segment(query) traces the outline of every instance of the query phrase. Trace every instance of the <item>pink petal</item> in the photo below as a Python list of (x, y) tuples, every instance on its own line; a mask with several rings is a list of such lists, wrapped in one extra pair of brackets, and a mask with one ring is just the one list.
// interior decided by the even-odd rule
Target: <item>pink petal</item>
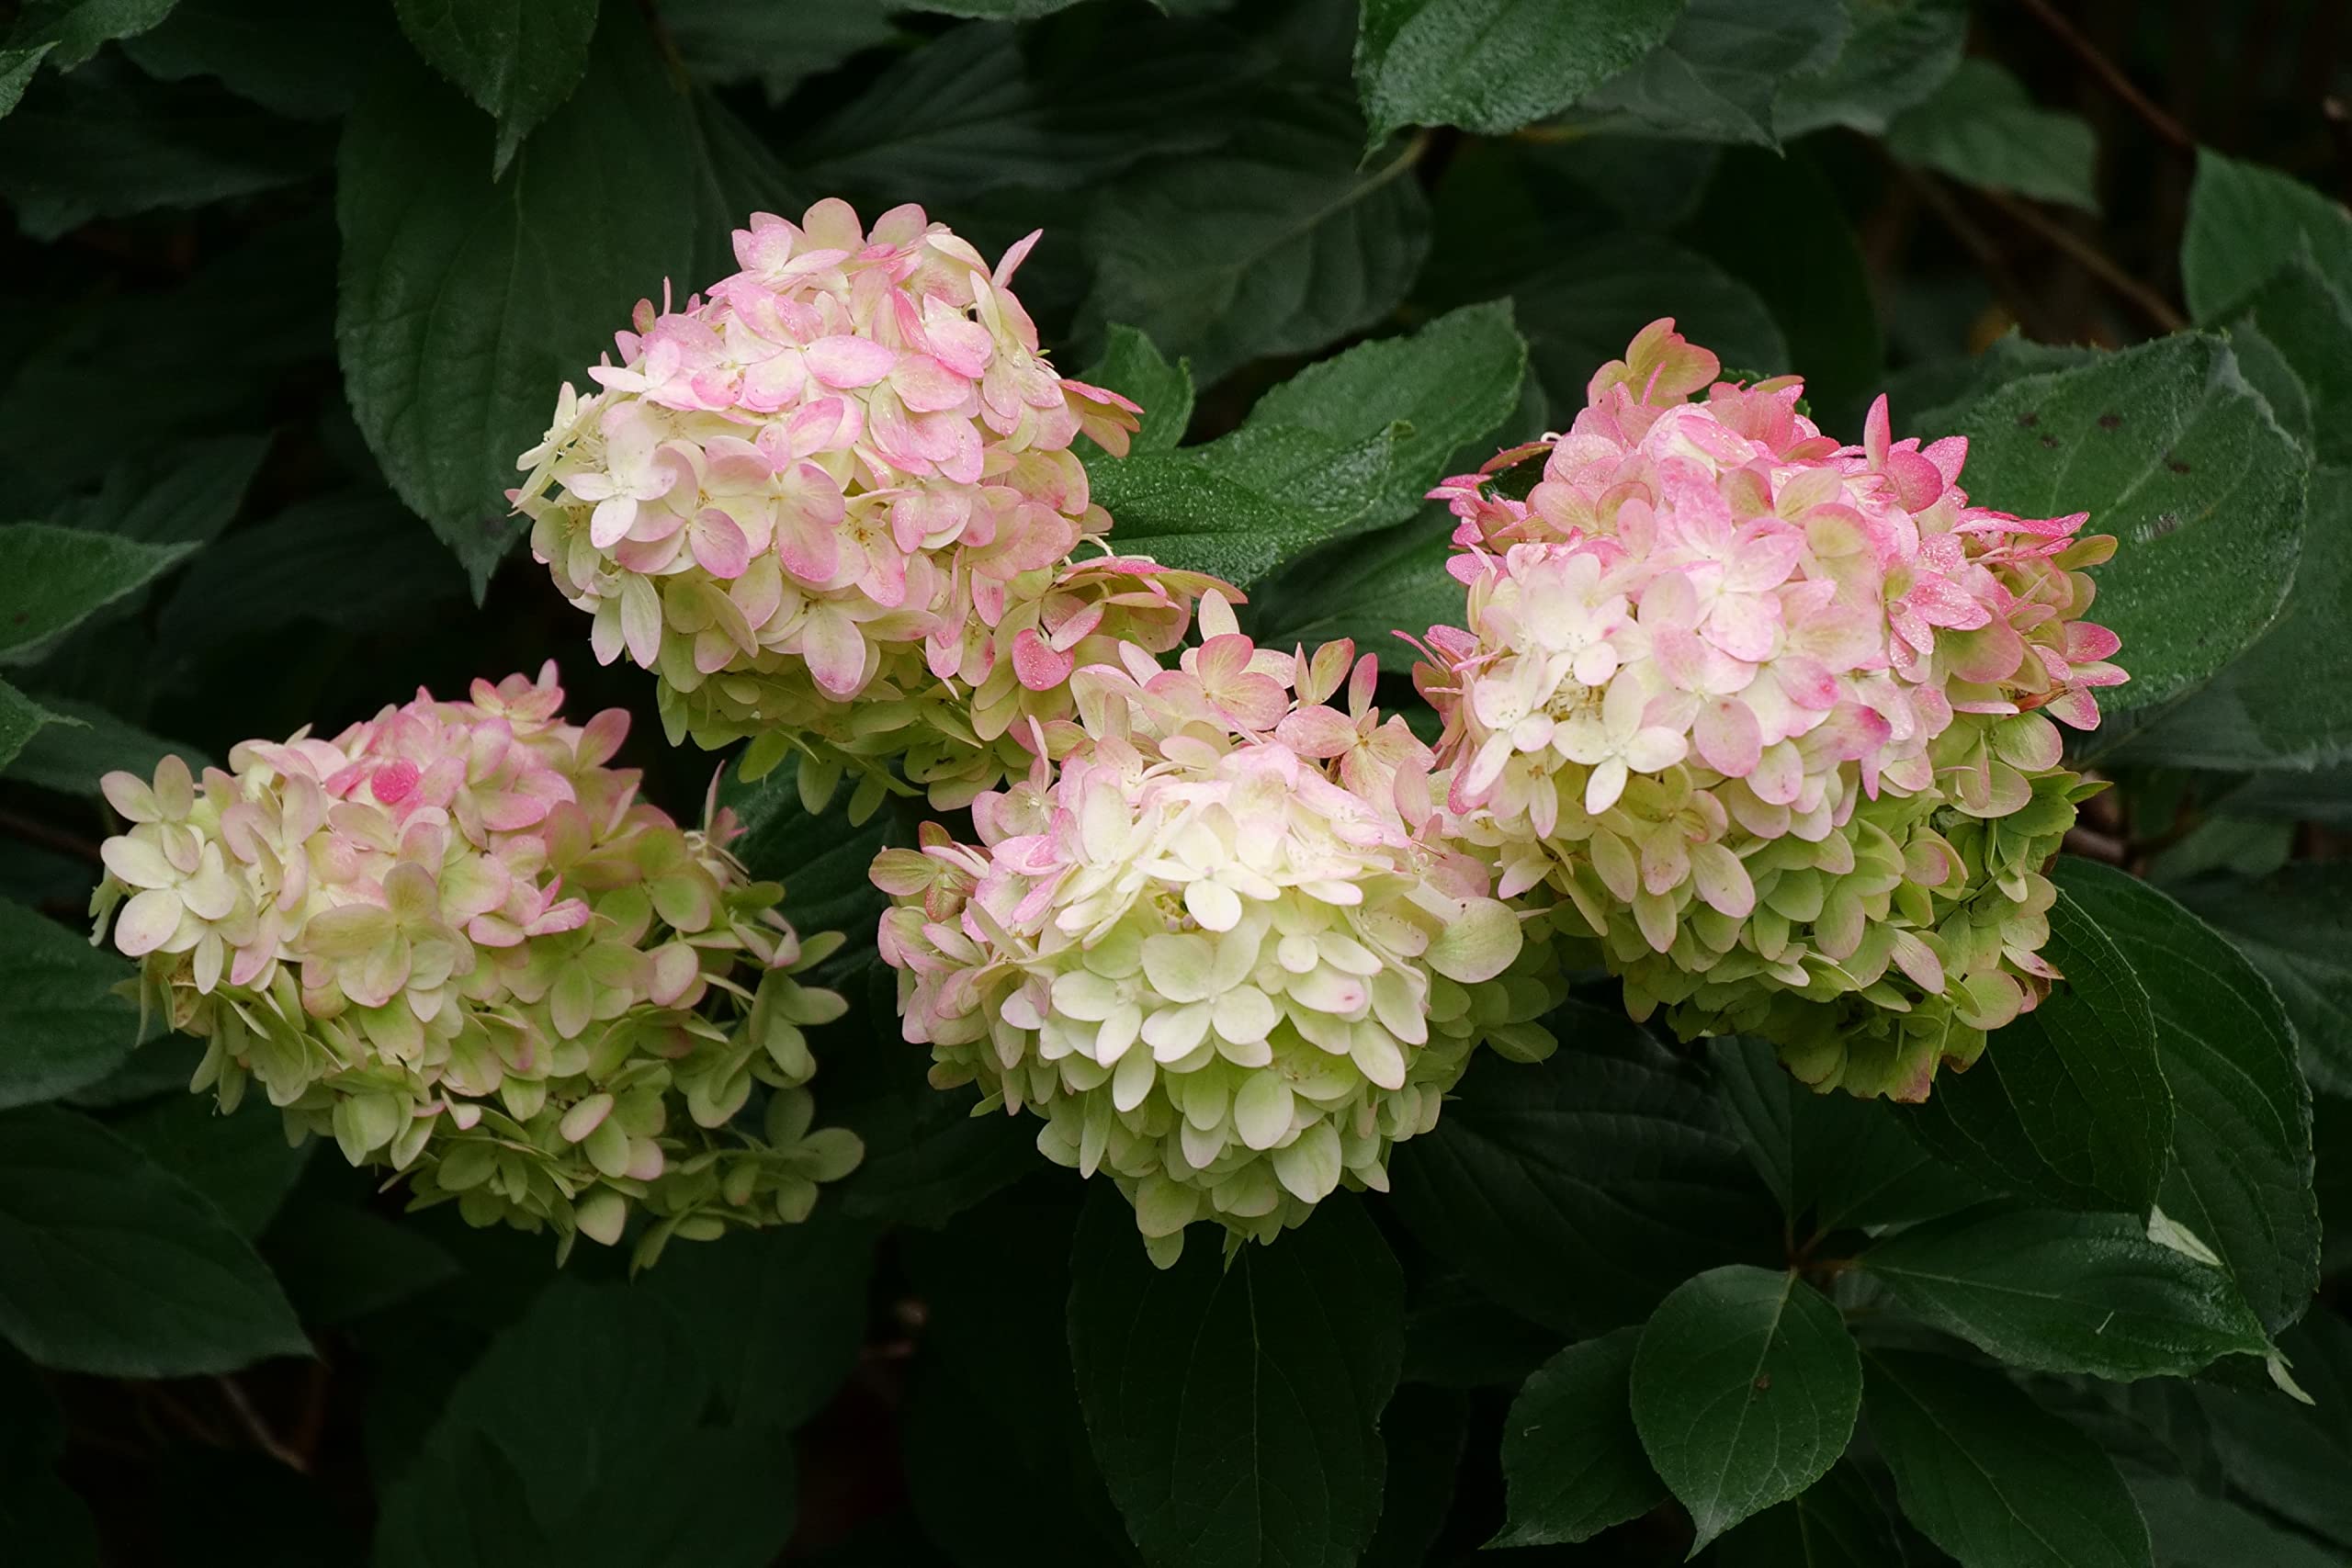
[(1761, 756), (1760, 728), (1754, 714), (1746, 703), (1732, 698), (1710, 702), (1701, 708), (1693, 732), (1698, 750), (1710, 766), (1730, 777), (1743, 777), (1754, 772)]
[(954, 410), (963, 405), (972, 394), (970, 379), (956, 374), (930, 355), (909, 355), (899, 359), (890, 375), (891, 385), (910, 410), (919, 412), (932, 412)]
[(741, 576), (748, 567), (750, 557), (749, 542), (741, 528), (729, 513), (717, 508), (707, 508), (697, 515), (690, 530), (689, 543), (695, 560), (715, 578), (729, 581)]
[(849, 334), (836, 334), (819, 338), (805, 350), (808, 369), (822, 384), (838, 389), (855, 389), (874, 385), (889, 376), (898, 360), (897, 352), (870, 339)]
[(183, 908), (177, 896), (170, 891), (152, 889), (138, 894), (128, 902), (117, 922), (115, 934), (116, 945), (125, 955), (136, 958), (152, 952), (172, 937), (179, 924)]
[(801, 641), (801, 653), (814, 681), (829, 695), (844, 701), (863, 687), (866, 655), (864, 637), (845, 611), (830, 604), (811, 610), (804, 626)]
[(1014, 637), (1012, 657), (1016, 675), (1022, 684), (1029, 690), (1042, 692), (1053, 690), (1067, 682), (1075, 665), (1074, 655), (1057, 651), (1033, 628), (1024, 627)]

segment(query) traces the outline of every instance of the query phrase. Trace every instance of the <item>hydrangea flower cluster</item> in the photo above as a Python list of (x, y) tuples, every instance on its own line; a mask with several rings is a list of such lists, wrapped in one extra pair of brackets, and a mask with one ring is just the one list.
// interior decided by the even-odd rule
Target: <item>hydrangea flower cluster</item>
[(675, 310), (643, 302), (585, 398), (567, 384), (547, 437), (518, 461), (528, 475), (511, 499), (533, 520), (532, 547), (569, 599), (593, 615), (595, 653), (655, 671), (669, 739), (716, 748), (749, 736), (746, 777), (800, 753), (804, 794), (820, 802), (847, 768), (863, 775), (853, 812), (864, 816), (894, 786), (893, 761), (943, 808), (958, 807), (1026, 760), (1011, 733), (1037, 719), (1056, 745), (1073, 744), (1066, 672), (1123, 640), (1163, 653), (1178, 644), (1205, 579), (1128, 557), (1077, 560), (1073, 553), (1110, 526), (1071, 444), (1080, 433), (1123, 456), (1139, 410), (1118, 394), (1060, 377), (1039, 352), (1036, 330), (1009, 286), (1035, 233), (989, 268), (974, 247), (911, 205), (892, 209), (866, 231), (847, 203), (827, 198), (795, 223), (763, 213), (733, 237), (741, 270)]
[[(1862, 445), (1841, 447), (1800, 413), (1794, 377), (1736, 386), (1667, 320), (1654, 323), (1595, 378), (1573, 427), (1439, 488), (1459, 519), (1453, 570), (1468, 586), (1466, 628), (1432, 628), (1417, 679), (1446, 720), (1440, 753), (1454, 764), (1446, 805), (1460, 833), (1498, 857), (1504, 897), (1546, 886), (1572, 904), (1642, 1019), (1661, 1006), (1682, 1037), (1742, 1030), (1773, 1037), (1792, 1069), (1816, 1087), (1917, 1101), (1928, 1095), (1939, 1061), (1964, 1068), (1992, 1029), (2035, 1004), (2056, 974), (2040, 955), (2053, 893), (2041, 873), (2091, 786), (2063, 768), (2057, 719), (2082, 729), (2098, 723), (2095, 689), (2122, 682), (2114, 633), (2084, 620), (2094, 592), (2083, 570), (2109, 557), (2114, 538), (2077, 536), (2084, 515), (2030, 521), (1971, 504), (1958, 484), (1965, 440), (1891, 441), (1885, 399), (1871, 407)], [(1493, 475), (1540, 452), (1543, 478), (1520, 500), (1498, 492)]]
[(981, 1109), (1035, 1110), (1042, 1152), (1087, 1176), (1105, 1169), (1129, 1197), (1154, 1261), (1172, 1264), (1190, 1222), (1214, 1217), (1234, 1244), (1272, 1238), (1340, 1184), (1385, 1190), (1390, 1145), (1429, 1130), (1479, 1043), (1528, 1061), (1554, 1048), (1539, 1020), (1564, 995), (1542, 919), (1528, 926), (1492, 895), (1490, 866), (1444, 841), (1431, 754), (1397, 716), (1384, 720), (1372, 702), (1377, 665), (1344, 641), (1287, 655), (1255, 648), (1214, 592), (1202, 601), (1203, 641), (1170, 670), (1131, 643), (1071, 680), (1086, 741), (1057, 767), (1039, 751), (1025, 781), (974, 800), (978, 844), (957, 843), (934, 824), (916, 850), (884, 851), (873, 879), (895, 898), (879, 932), (882, 956), (898, 969), (904, 1035), (933, 1049), (934, 1085), (981, 1084)]
[[(455, 1199), (467, 1220), (617, 1243), (632, 1208), (652, 1215), (636, 1256), (650, 1263), (673, 1235), (705, 1240), (730, 1226), (797, 1221), (863, 1152), (853, 1133), (811, 1127), (813, 1061), (802, 1028), (840, 1015), (842, 999), (796, 978), (842, 942), (836, 934), (801, 940), (779, 912), (780, 886), (752, 881), (724, 846), (736, 830), (725, 811), (696, 832), (637, 799), (638, 774), (606, 766), (628, 728), (620, 709), (570, 725), (551, 662), (537, 677), (474, 682), (469, 702), (437, 702), (424, 693), (334, 737), (244, 742), (198, 781), (177, 757), (164, 758), (152, 780), (113, 772), (102, 788), (130, 829), (104, 842), (96, 934), (141, 963), (144, 995), (209, 1049), (193, 1084), (232, 1110), (252, 1080), (283, 1111), (290, 1135), (332, 1135), (351, 1163), (386, 1166), (408, 1179), (418, 1205)], [(758, 1085), (767, 1091), (757, 1131), (735, 1122)]]

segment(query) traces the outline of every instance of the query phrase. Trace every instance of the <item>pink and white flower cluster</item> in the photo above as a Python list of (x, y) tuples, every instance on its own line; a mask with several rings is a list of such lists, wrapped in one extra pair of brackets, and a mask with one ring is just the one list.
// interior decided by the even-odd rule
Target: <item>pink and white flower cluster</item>
[[(842, 999), (794, 978), (841, 943), (834, 934), (802, 942), (777, 910), (781, 887), (753, 882), (723, 846), (735, 830), (725, 811), (697, 832), (637, 798), (638, 774), (606, 766), (628, 729), (620, 709), (567, 724), (552, 662), (537, 678), (474, 682), (469, 702), (438, 702), (424, 693), (334, 737), (244, 742), (198, 780), (177, 757), (165, 757), (152, 780), (113, 772), (102, 788), (130, 829), (101, 846), (107, 874), (93, 900), (98, 932), (141, 964), (143, 993), (209, 1049), (195, 1083), (232, 1109), (255, 1079), (298, 1134), (332, 1135), (353, 1164), (384, 1164), (409, 1179), (419, 1204), (455, 1197), (467, 1218), (616, 1242), (632, 1206), (656, 1216), (639, 1250), (646, 1261), (672, 1236), (805, 1217), (820, 1181), (844, 1175), (861, 1154), (853, 1134), (810, 1130), (812, 1060), (801, 1027), (838, 1016)], [(757, 1085), (768, 1091), (762, 1132), (729, 1125)]]
[(1214, 1217), (1232, 1238), (1271, 1240), (1340, 1184), (1385, 1190), (1388, 1147), (1430, 1127), (1480, 1042), (1526, 1060), (1553, 1048), (1537, 1020), (1559, 998), (1541, 920), (1529, 930), (1492, 893), (1489, 865), (1444, 840), (1431, 753), (1401, 721), (1372, 706), (1376, 663), (1344, 641), (1289, 655), (1254, 647), (1214, 592), (1202, 603), (1203, 641), (1170, 670), (1133, 644), (1071, 677), (1086, 741), (1057, 767), (1040, 754), (1024, 782), (975, 799), (976, 845), (928, 826), (920, 849), (884, 852), (873, 877), (896, 901), (881, 923), (881, 955), (898, 969), (905, 1037), (933, 1048), (935, 1085), (980, 1082), (984, 1107), (1037, 1111), (1041, 1151), (1087, 1175), (1106, 1169), (1132, 1201), (1154, 1260), (1172, 1263), (1189, 1222)]
[(1056, 728), (1069, 716), (1064, 675), (1090, 638), (1129, 640), (1163, 652), (1181, 641), (1193, 598), (1211, 581), (1130, 557), (1078, 560), (1073, 553), (1110, 526), (1072, 445), (1080, 433), (1123, 456), (1138, 409), (1118, 394), (1060, 377), (1040, 354), (1035, 328), (1009, 286), (1035, 233), (989, 268), (971, 245), (910, 204), (865, 227), (846, 202), (825, 199), (795, 222), (763, 213), (733, 237), (741, 270), (675, 310), (643, 303), (586, 398), (566, 386), (547, 437), (518, 462), (528, 475), (512, 498), (534, 520), (533, 550), (573, 604), (593, 614), (595, 652), (657, 671), (669, 736), (713, 747), (752, 736), (747, 777), (799, 752), (806, 792), (820, 799), (848, 767), (861, 772), (860, 815), (893, 786), (892, 761), (950, 808), (1023, 765), (1010, 731), (1032, 717)]
[[(1825, 1086), (1924, 1098), (1938, 1058), (1966, 1065), (1989, 1028), (2034, 1002), (2052, 972), (2035, 954), (2050, 895), (2021, 847), (2064, 834), (2039, 812), (2023, 840), (1978, 844), (1973, 857), (1950, 837), (1962, 821), (1996, 822), (2054, 800), (2071, 823), (2074, 787), (2051, 716), (2083, 729), (2098, 723), (2095, 689), (2122, 682), (2114, 634), (2082, 618), (2093, 593), (2084, 569), (2109, 556), (2112, 537), (2076, 537), (2083, 515), (2034, 521), (1973, 505), (1958, 484), (1965, 440), (1891, 441), (1884, 398), (1871, 407), (1862, 445), (1841, 447), (1796, 410), (1803, 387), (1792, 377), (1745, 387), (1717, 380), (1718, 361), (1659, 321), (1597, 376), (1571, 428), (1439, 488), (1459, 519), (1453, 570), (1468, 585), (1467, 626), (1432, 628), (1418, 680), (1446, 719), (1442, 755), (1456, 762), (1446, 804), (1461, 832), (1499, 856), (1506, 897), (1549, 885), (1601, 939), (1638, 1017), (1665, 1001), (1686, 1033), (1744, 1026), (1790, 1035), (1816, 1013), (1771, 1005), (1775, 994), (1836, 1008), (1839, 1036), (1939, 999), (1885, 1061), (1828, 1047), (1792, 1064)], [(1496, 492), (1493, 474), (1541, 452), (1544, 477), (1521, 501)], [(2007, 912), (1989, 948), (1959, 929), (1984, 922), (1991, 896)]]

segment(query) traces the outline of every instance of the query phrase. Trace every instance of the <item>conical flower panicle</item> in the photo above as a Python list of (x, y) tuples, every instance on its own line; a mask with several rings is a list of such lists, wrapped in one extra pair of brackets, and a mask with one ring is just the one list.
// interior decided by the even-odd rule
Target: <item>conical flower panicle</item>
[(1138, 410), (1119, 395), (1058, 376), (1009, 283), (1037, 235), (1017, 243), (991, 271), (973, 247), (911, 205), (891, 209), (866, 231), (847, 203), (828, 198), (795, 222), (762, 213), (734, 237), (741, 270), (674, 310), (642, 303), (587, 397), (566, 386), (548, 435), (517, 463), (528, 473), (512, 499), (533, 521), (532, 547), (567, 597), (593, 615), (595, 652), (655, 671), (669, 738), (715, 748), (752, 737), (749, 777), (797, 752), (808, 796), (820, 800), (847, 769), (860, 773), (859, 816), (898, 784), (888, 765), (900, 758), (943, 808), (957, 807), (1023, 763), (1004, 737), (1015, 722), (1067, 723), (1069, 694), (1044, 677), (1092, 636), (1172, 649), (1206, 580), (1138, 560), (1078, 560), (1076, 552), (1110, 527), (1071, 443), (1081, 434), (1123, 455)]
[[(1459, 519), (1453, 570), (1468, 585), (1466, 627), (1431, 629), (1417, 681), (1443, 715), (1452, 829), (1498, 858), (1502, 895), (1563, 897), (1623, 986), (1637, 1019), (1659, 1009), (1684, 1037), (1744, 1029), (1773, 1038), (1792, 1068), (1815, 1087), (1924, 1100), (1939, 1061), (1964, 1068), (1994, 1028), (2038, 1002), (2056, 973), (2040, 957), (2052, 891), (2041, 873), (2091, 786), (2064, 768), (2056, 718), (2082, 729), (2098, 723), (2095, 689), (2122, 682), (2114, 634), (2083, 619), (2094, 592), (2084, 569), (2109, 558), (2113, 538), (2077, 536), (2083, 516), (2031, 521), (1971, 505), (1958, 484), (1965, 441), (1891, 441), (1885, 400), (1871, 407), (1863, 445), (1839, 447), (1800, 413), (1794, 378), (1736, 387), (1662, 321), (1596, 376), (1573, 427), (1439, 488)], [(1492, 474), (1540, 452), (1544, 477), (1521, 501), (1498, 492)]]
[[(724, 846), (737, 830), (725, 811), (695, 831), (636, 798), (638, 774), (605, 766), (628, 728), (619, 709), (568, 725), (551, 662), (536, 681), (476, 682), (467, 703), (418, 696), (334, 738), (244, 742), (198, 781), (178, 758), (165, 758), (152, 781), (116, 772), (102, 785), (130, 829), (102, 845), (107, 874), (93, 900), (98, 932), (141, 964), (141, 987), (172, 1023), (209, 1045), (194, 1084), (232, 1110), (254, 1083), (284, 1112), (290, 1135), (332, 1136), (353, 1164), (387, 1167), (408, 1179), (417, 1204), (454, 1198), (467, 1220), (616, 1243), (632, 1208), (650, 1214), (637, 1257), (649, 1263), (668, 1238), (805, 1218), (820, 1183), (846, 1174), (862, 1152), (853, 1134), (811, 1128), (813, 1060), (802, 1028), (839, 1016), (842, 998), (795, 978), (841, 943), (832, 933), (803, 942), (779, 912), (780, 886), (753, 881)], [(756, 1121), (736, 1121), (756, 1091), (766, 1100)]]
[(1430, 1128), (1477, 1044), (1533, 1060), (1555, 1044), (1537, 1021), (1562, 998), (1543, 920), (1525, 923), (1492, 896), (1489, 866), (1442, 841), (1429, 749), (1371, 705), (1376, 666), (1344, 642), (1290, 656), (1254, 648), (1214, 594), (1203, 601), (1204, 642), (1167, 670), (1133, 644), (1071, 677), (1085, 741), (1057, 766), (1038, 755), (1025, 781), (973, 801), (979, 843), (957, 843), (933, 824), (918, 849), (884, 852), (873, 876), (895, 899), (879, 933), (883, 957), (898, 968), (905, 1036), (933, 1048), (935, 1085), (980, 1084), (984, 1108), (1031, 1109), (1045, 1119), (1038, 1147), (1085, 1175), (1105, 1170), (1129, 1197), (1155, 1261), (1173, 1262), (1188, 1223), (1213, 1217), (1233, 1240), (1271, 1240), (1340, 1184), (1385, 1190), (1388, 1147)]

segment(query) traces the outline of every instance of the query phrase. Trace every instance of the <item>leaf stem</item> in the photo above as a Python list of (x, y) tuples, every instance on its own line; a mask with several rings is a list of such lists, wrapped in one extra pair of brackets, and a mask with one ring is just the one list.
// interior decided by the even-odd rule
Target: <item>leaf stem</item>
[(2090, 41), (2048, 0), (2018, 0), (2028, 10), (2164, 141), (2179, 151), (2193, 152), (2196, 147), (2195, 136), (2144, 95), (2115, 62)]
[(2168, 333), (2184, 330), (2188, 323), (2158, 292), (2131, 275), (2092, 243), (2031, 203), (1989, 188), (1980, 193), (2003, 211), (2060, 249), (2104, 283), (2138, 307), (2160, 330)]

